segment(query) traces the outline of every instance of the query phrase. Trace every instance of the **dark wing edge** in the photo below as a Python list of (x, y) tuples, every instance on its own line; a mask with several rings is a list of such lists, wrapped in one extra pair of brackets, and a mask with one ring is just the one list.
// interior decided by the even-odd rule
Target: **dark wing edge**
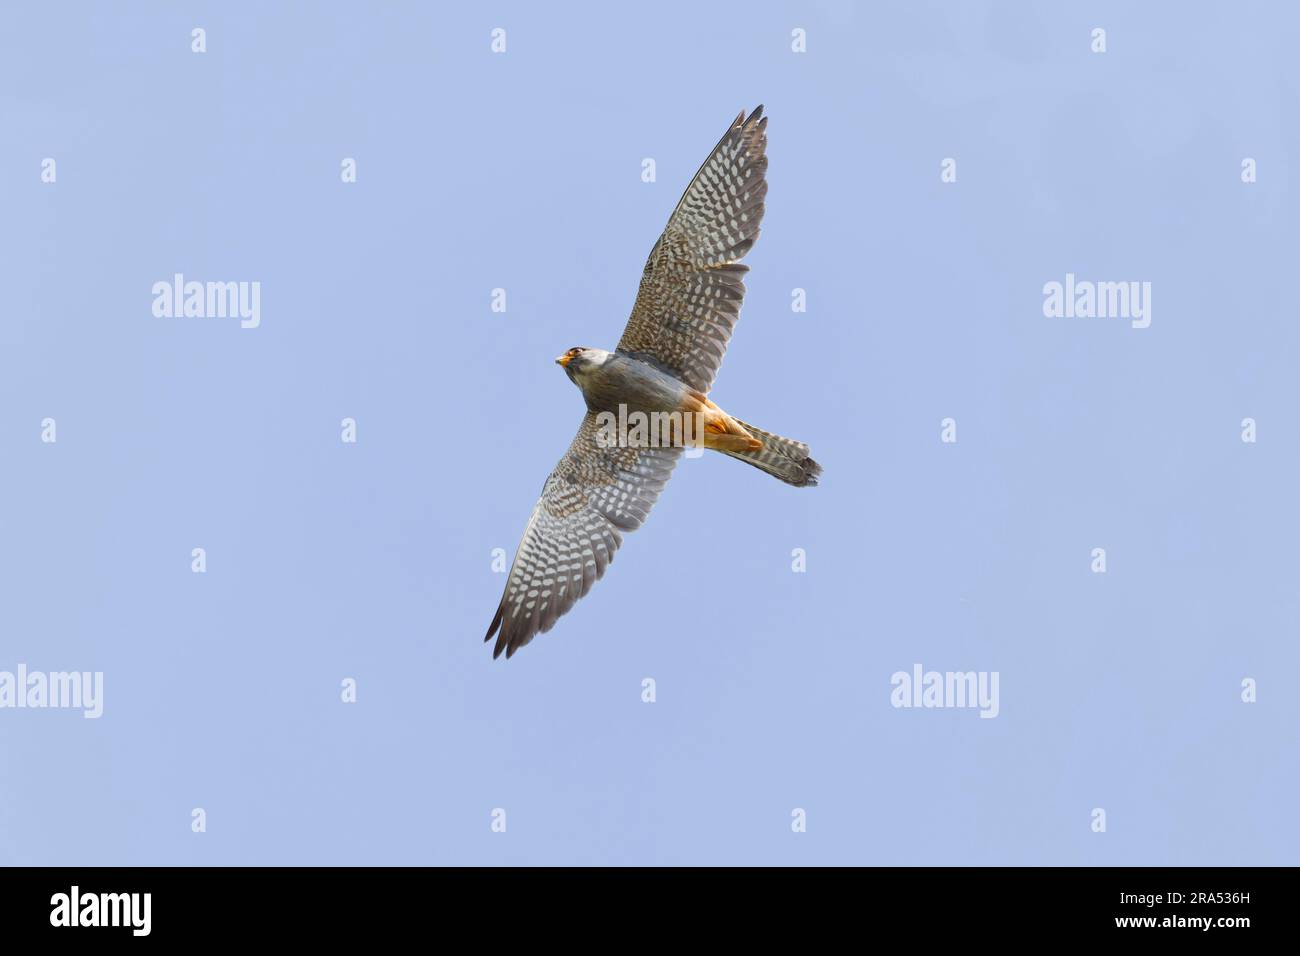
[(622, 533), (640, 527), (669, 478), (682, 449), (676, 448), (604, 447), (597, 442), (598, 426), (596, 416), (588, 411), (570, 447), (547, 480), (527, 524), (508, 575), (504, 592), (484, 641), (497, 637), (492, 657), (510, 656), (540, 633), (545, 633), (603, 576), (622, 540)]
[(747, 118), (742, 110), (687, 186), (647, 259), (631, 315), (617, 349), (651, 359), (679, 375), (690, 386), (707, 393), (718, 370), (737, 319), (745, 290), (743, 278), (749, 267), (739, 264), (759, 236), (767, 189), (766, 119), (761, 104)]

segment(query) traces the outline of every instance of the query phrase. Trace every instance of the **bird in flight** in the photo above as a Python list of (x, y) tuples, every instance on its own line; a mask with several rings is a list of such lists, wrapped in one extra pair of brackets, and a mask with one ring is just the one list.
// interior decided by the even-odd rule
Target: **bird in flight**
[[(729, 415), (707, 397), (738, 318), (748, 267), (739, 263), (757, 239), (767, 190), (766, 120), (761, 105), (747, 117), (742, 110), (690, 182), (649, 255), (629, 321), (614, 351), (577, 346), (555, 359), (583, 395), (588, 410), (569, 449), (549, 477), (529, 519), (485, 641), (497, 635), (493, 657), (513, 653), (550, 628), (604, 575), (624, 534), (641, 526), (687, 444), (717, 450), (797, 487), (815, 486), (822, 467), (810, 458), (808, 445), (761, 430)], [(633, 420), (638, 413), (667, 422), (672, 441), (656, 442), (642, 430), (612, 427)]]

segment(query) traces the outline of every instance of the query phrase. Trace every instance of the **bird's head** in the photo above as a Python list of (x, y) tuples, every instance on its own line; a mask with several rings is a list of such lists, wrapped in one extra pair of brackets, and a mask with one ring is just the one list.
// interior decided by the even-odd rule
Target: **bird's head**
[(601, 349), (582, 347), (575, 347), (568, 350), (554, 360), (565, 370), (569, 378), (576, 381), (587, 372), (604, 364), (610, 353)]

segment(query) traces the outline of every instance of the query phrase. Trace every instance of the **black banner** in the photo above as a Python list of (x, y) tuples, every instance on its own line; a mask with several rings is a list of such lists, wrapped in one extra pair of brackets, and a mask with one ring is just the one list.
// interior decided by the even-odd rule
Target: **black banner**
[(461, 929), (491, 927), (494, 937), (508, 936), (512, 928), (540, 935), (565, 927), (590, 929), (610, 921), (622, 922), (630, 936), (706, 921), (714, 932), (761, 939), (785, 925), (787, 929), (842, 929), (868, 939), (876, 933), (922, 932), (926, 943), (946, 939), (974, 941), (1109, 938), (1180, 944), (1194, 938), (1225, 944), (1284, 929), (1277, 886), (1293, 874), (1263, 869), (1162, 868), (1158, 869), (671, 869), (557, 870), (316, 868), (136, 869), (9, 869), (0, 905), (7, 941), (38, 937), (96, 943), (110, 938), (206, 943), (283, 937), (332, 943), (396, 939), (430, 926), (458, 935)]

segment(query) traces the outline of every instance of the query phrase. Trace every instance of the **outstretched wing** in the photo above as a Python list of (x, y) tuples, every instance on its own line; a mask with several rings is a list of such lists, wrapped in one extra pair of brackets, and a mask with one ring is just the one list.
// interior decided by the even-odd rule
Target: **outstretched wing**
[(676, 373), (685, 383), (704, 393), (710, 389), (738, 317), (745, 288), (742, 279), (748, 267), (739, 264), (758, 236), (766, 191), (766, 120), (759, 105), (747, 118), (741, 112), (692, 180), (648, 257), (633, 310), (617, 349), (650, 358)]
[(495, 659), (504, 650), (508, 658), (540, 632), (547, 632), (603, 575), (622, 540), (622, 532), (635, 530), (644, 521), (675, 466), (682, 449), (670, 447), (606, 447), (599, 441), (600, 429), (595, 415), (588, 411), (571, 446), (547, 480), (525, 530), (499, 606), (484, 641), (499, 631), (493, 654)]

